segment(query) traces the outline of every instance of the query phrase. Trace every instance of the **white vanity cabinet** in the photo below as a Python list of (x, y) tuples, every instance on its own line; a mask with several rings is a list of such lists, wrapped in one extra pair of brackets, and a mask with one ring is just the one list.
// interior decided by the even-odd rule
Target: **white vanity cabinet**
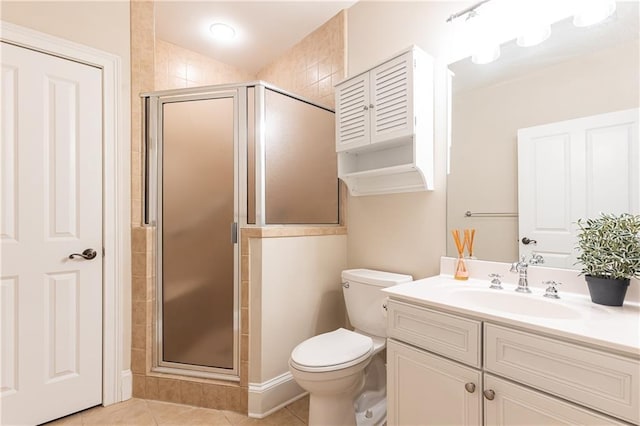
[(336, 150), (338, 154), (338, 175), (347, 185), (352, 195), (363, 195), (433, 189), (434, 108), (435, 93), (434, 59), (416, 47), (412, 47), (367, 71), (350, 78), (336, 85)]
[(467, 317), (392, 299), (388, 303), (387, 389), (388, 387), (388, 425), (474, 424), (479, 425), (624, 424), (613, 417), (636, 424), (640, 419), (639, 395), (640, 389), (640, 361), (626, 357), (486, 321), (481, 317)]

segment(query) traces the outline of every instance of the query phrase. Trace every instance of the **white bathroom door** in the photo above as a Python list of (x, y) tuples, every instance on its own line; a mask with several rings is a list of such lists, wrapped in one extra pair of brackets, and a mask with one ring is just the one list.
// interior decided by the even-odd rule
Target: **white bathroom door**
[[(1, 235), (0, 350), (0, 425), (30, 425), (42, 423), (102, 403), (102, 144), (101, 69), (11, 45), (3, 42), (1, 46), (1, 173), (2, 181), (0, 197)], [(69, 254), (80, 253), (88, 249), (96, 250), (94, 259), (69, 258)]]
[[(640, 152), (638, 134), (639, 109), (631, 109), (522, 129), (518, 130), (519, 253), (528, 257), (533, 252), (541, 254), (545, 260), (544, 266), (576, 269), (577, 220), (581, 218), (596, 217), (602, 213), (640, 213)], [(522, 244), (524, 236), (537, 243)]]

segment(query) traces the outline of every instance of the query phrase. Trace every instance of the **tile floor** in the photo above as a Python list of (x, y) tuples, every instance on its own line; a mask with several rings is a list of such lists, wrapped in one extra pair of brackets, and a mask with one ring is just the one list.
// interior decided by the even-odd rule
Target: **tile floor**
[(245, 415), (230, 411), (209, 409), (158, 401), (133, 398), (127, 401), (107, 407), (95, 407), (46, 424), (48, 426), (87, 425), (126, 425), (133, 426), (178, 425), (236, 426), (253, 425), (276, 426), (302, 426), (307, 424), (309, 398), (305, 397), (293, 403), (263, 419), (256, 419), (250, 418)]

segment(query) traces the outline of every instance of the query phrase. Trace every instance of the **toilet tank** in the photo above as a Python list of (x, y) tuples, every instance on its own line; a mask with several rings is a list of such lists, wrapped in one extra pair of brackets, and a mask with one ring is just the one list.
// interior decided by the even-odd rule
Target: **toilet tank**
[(342, 284), (345, 303), (349, 320), (356, 330), (373, 336), (386, 337), (386, 314), (385, 305), (387, 297), (380, 289), (412, 281), (412, 277), (408, 275), (365, 269), (351, 269), (342, 272)]

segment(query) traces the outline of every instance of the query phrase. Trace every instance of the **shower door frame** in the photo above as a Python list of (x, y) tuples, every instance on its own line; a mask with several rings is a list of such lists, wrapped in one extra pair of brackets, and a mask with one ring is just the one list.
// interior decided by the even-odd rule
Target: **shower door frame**
[[(240, 250), (239, 234), (241, 217), (246, 217), (241, 201), (246, 198), (241, 183), (246, 164), (243, 160), (246, 155), (246, 127), (246, 87), (236, 86), (222, 86), (208, 91), (204, 88), (183, 89), (143, 94), (148, 100), (148, 104), (142, 104), (146, 115), (148, 134), (142, 136), (147, 143), (146, 157), (147, 179), (145, 186), (149, 195), (148, 208), (145, 212), (145, 223), (155, 226), (156, 230), (155, 252), (156, 296), (155, 319), (152, 324), (153, 332), (153, 350), (151, 371), (156, 372), (230, 381), (239, 381), (240, 305), (239, 294), (240, 272), (239, 268)], [(234, 221), (236, 225), (236, 238), (233, 251), (233, 369), (170, 362), (163, 359), (163, 312), (162, 235), (162, 191), (163, 137), (162, 133), (163, 113), (163, 105), (169, 103), (215, 99), (232, 98), (234, 105), (234, 142)]]

